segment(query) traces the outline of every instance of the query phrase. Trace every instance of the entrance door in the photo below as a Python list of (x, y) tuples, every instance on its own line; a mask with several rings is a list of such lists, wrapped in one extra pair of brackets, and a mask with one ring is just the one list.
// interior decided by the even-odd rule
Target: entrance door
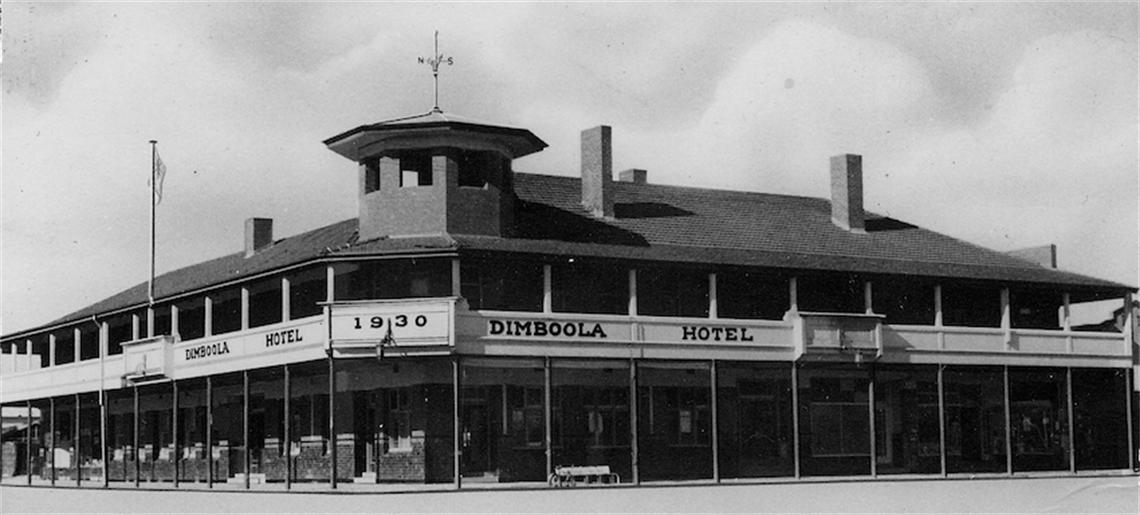
[(741, 399), (739, 412), (741, 447), (739, 456), (742, 475), (748, 477), (766, 475), (768, 470), (777, 468), (780, 462), (781, 452), (778, 434), (778, 406), (771, 398), (758, 397), (745, 397)]
[(482, 387), (477, 389), (465, 389), (465, 397), (461, 409), (461, 474), (466, 477), (473, 476), (483, 476), (490, 469), (488, 448), (489, 428), (485, 392)]

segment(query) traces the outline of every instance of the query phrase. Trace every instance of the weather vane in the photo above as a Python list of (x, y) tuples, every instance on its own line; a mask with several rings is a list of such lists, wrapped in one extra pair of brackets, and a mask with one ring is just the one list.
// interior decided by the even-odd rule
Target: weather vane
[(439, 66), (444, 63), (450, 66), (454, 64), (453, 57), (446, 57), (438, 51), (438, 31), (435, 31), (435, 47), (434, 56), (429, 58), (419, 57), (417, 61), (421, 64), (426, 63), (432, 67), (435, 90), (435, 99), (433, 108), (433, 112), (442, 112), (439, 107), (439, 103), (438, 99), (439, 95), (438, 80)]

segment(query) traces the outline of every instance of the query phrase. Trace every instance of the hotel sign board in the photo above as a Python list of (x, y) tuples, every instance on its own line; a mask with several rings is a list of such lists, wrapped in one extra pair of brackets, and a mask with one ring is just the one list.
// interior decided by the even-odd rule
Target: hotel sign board
[(477, 337), (506, 340), (559, 341), (571, 340), (600, 342), (640, 341), (658, 343), (683, 344), (762, 345), (780, 344), (790, 341), (791, 324), (767, 321), (759, 322), (752, 321), (740, 324), (728, 320), (708, 321), (689, 320), (665, 321), (653, 319), (639, 319), (624, 321), (598, 319), (527, 317), (502, 317), (491, 315), (481, 319), (482, 331)]
[(318, 317), (303, 321), (293, 321), (257, 329), (250, 331), (178, 344), (173, 348), (173, 359), (175, 363), (190, 366), (215, 362), (230, 361), (242, 357), (268, 353), (276, 353), (287, 352), (305, 347), (320, 346), (323, 341), (323, 325)]
[(453, 333), (454, 299), (433, 299), (422, 301), (411, 301), (403, 300), (396, 302), (376, 301), (329, 304), (329, 338), (332, 343), (371, 342), (385, 346), (451, 345)]

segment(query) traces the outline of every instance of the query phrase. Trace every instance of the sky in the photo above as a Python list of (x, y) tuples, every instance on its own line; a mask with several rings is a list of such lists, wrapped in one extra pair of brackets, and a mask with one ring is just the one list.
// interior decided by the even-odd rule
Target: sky
[(613, 126), (614, 169), (645, 168), (652, 183), (828, 197), (829, 157), (843, 152), (863, 155), (866, 209), (999, 251), (1056, 243), (1060, 269), (1138, 286), (1139, 108), (1137, 3), (171, 3), (4, 3), (3, 17), (2, 152), (0, 182), (0, 334), (43, 324), (146, 280), (149, 274), (149, 179), (152, 139), (168, 171), (157, 215), (157, 273), (242, 250), (245, 218), (273, 217), (275, 238), (286, 237), (356, 216), (356, 166), (325, 148), (321, 141), (356, 126), (429, 111), (433, 104), (431, 69), (416, 58), (432, 56), (433, 33), (454, 64), (440, 67), (440, 107), (448, 113), (531, 130), (551, 146), (514, 163), (516, 172), (577, 176), (580, 131), (602, 124)]

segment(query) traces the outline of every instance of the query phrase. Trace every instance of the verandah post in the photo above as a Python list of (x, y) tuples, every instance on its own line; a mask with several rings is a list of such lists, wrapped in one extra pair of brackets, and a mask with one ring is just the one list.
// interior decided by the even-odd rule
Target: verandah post
[(284, 394), (284, 436), (286, 472), (285, 484), (287, 490), (291, 489), (293, 472), (292, 441), (292, 434), (291, 428), (292, 424), (291, 407), (291, 381), (289, 364), (283, 365), (284, 373), (283, 396)]
[(206, 422), (205, 435), (207, 466), (207, 488), (213, 488), (213, 471), (214, 467), (213, 456), (213, 445), (212, 434), (213, 420), (212, 397), (212, 376), (206, 376)]
[(33, 425), (32, 418), (32, 408), (31, 399), (26, 400), (27, 416), (27, 423), (25, 431), (25, 466), (27, 474), (27, 484), (32, 485), (32, 454), (31, 450), (32, 444), (32, 429)]
[(330, 349), (328, 357), (328, 419), (330, 454), (330, 488), (335, 490), (337, 486), (337, 440), (335, 422), (335, 374), (334, 359)]
[(457, 490), (462, 488), (461, 469), (461, 454), (460, 399), (460, 364), (458, 356), (452, 358), (453, 399), (453, 478), (454, 486)]
[(870, 463), (870, 474), (872, 478), (877, 477), (877, 456), (876, 433), (875, 406), (876, 402), (875, 397), (875, 381), (876, 377), (874, 364), (870, 368), (870, 376), (868, 384), (868, 391), (869, 433)]
[(172, 443), (173, 451), (172, 455), (173, 469), (173, 486), (178, 489), (180, 480), (180, 473), (179, 469), (180, 461), (179, 428), (179, 410), (178, 397), (179, 393), (177, 380), (171, 380), (172, 390), (171, 416), (172, 424)]
[(1012, 432), (1011, 423), (1010, 394), (1009, 365), (1003, 365), (1004, 401), (1005, 431), (1005, 445), (1007, 468), (1007, 474), (1013, 475), (1012, 452)]
[(140, 481), (140, 459), (139, 438), (140, 412), (138, 384), (132, 385), (133, 395), (133, 415), (132, 419), (133, 435), (133, 453), (135, 474), (134, 477), (134, 486), (138, 488)]
[(793, 454), (794, 472), (794, 476), (797, 480), (801, 478), (800, 439), (800, 432), (798, 386), (798, 368), (796, 363), (792, 362), (791, 366), (792, 392), (792, 402), (793, 444), (794, 450)]
[(630, 374), (629, 389), (630, 387), (629, 400), (631, 468), (632, 481), (634, 485), (640, 485), (639, 460), (638, 431), (638, 413), (637, 390), (638, 380), (637, 376), (638, 368), (638, 363), (635, 359), (631, 359), (629, 368)]
[(243, 419), (244, 475), (244, 486), (247, 491), (250, 487), (251, 459), (251, 449), (249, 419), (249, 372), (247, 368), (243, 372), (243, 411), (242, 415)]
[(49, 426), (50, 431), (49, 436), (49, 452), (50, 474), (50, 484), (54, 487), (56, 480), (55, 449), (56, 438), (55, 437), (55, 404), (54, 397), (49, 398), (50, 421)]
[(74, 445), (73, 455), (75, 478), (75, 482), (77, 487), (81, 486), (81, 476), (80, 459), (81, 453), (80, 434), (80, 393), (74, 394), (75, 404), (74, 433), (73, 441)]
[(544, 360), (544, 439), (546, 466), (546, 477), (549, 477), (553, 472), (552, 439), (552, 408), (551, 404), (552, 396), (552, 378), (551, 361), (548, 355)]
[(720, 483), (719, 438), (718, 413), (718, 360), (712, 359), (710, 366), (710, 377), (711, 437), (713, 476), (714, 482)]
[(944, 383), (944, 374), (945, 364), (939, 364), (937, 371), (938, 404), (939, 416), (940, 465), (940, 469), (941, 475), (945, 477), (948, 473), (947, 466), (946, 439), (945, 402)]
[(1066, 403), (1067, 409), (1067, 437), (1069, 450), (1068, 455), (1071, 473), (1076, 473), (1075, 450), (1075, 439), (1074, 434), (1075, 428), (1073, 406), (1072, 367), (1066, 367), (1066, 393), (1067, 399)]

